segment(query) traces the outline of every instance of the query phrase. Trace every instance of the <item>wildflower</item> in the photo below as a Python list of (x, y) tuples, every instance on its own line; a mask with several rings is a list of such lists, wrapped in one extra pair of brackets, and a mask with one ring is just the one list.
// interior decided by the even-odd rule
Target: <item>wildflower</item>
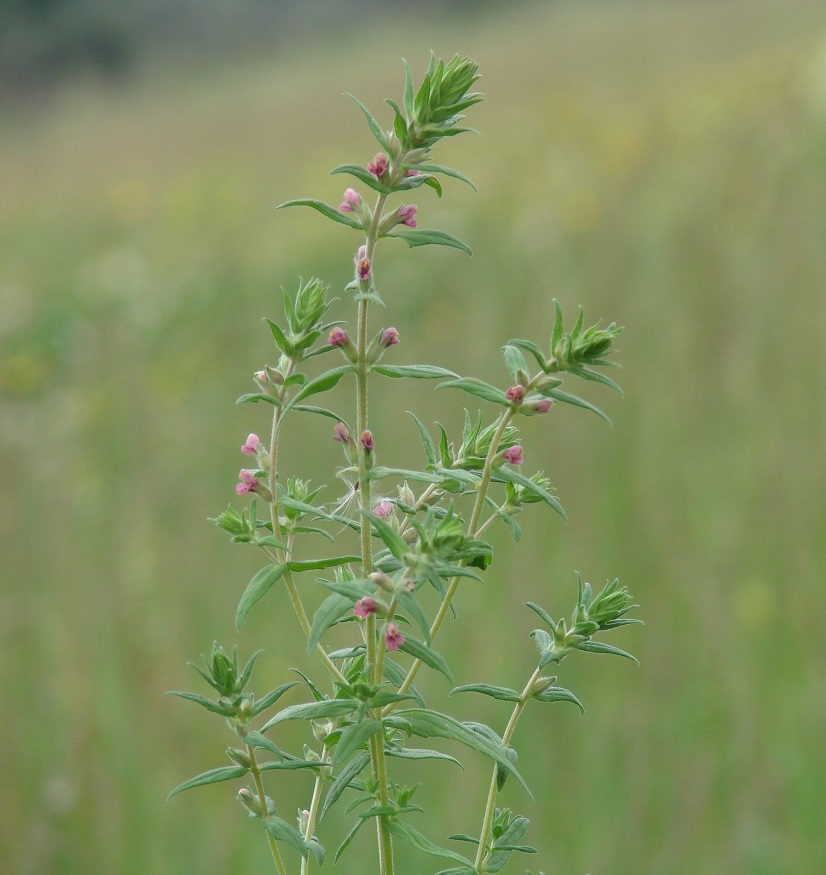
[(369, 453), (374, 449), (374, 441), (372, 433), (370, 430), (365, 430), (360, 437), (360, 441), (366, 452)]
[(395, 589), (392, 579), (384, 573), (379, 571), (374, 571), (369, 576), (371, 581), (378, 587), (387, 592), (393, 592)]
[(371, 264), (369, 259), (365, 256), (358, 261), (356, 270), (358, 279), (364, 281), (369, 278), (371, 269)]
[(360, 206), (361, 200), (359, 195), (353, 188), (347, 188), (343, 195), (343, 202), (341, 203), (339, 208), (341, 212), (352, 212)]
[(263, 369), (256, 372), (254, 376), (256, 380), (262, 383), (267, 382), (267, 372)]
[(350, 434), (346, 425), (341, 422), (337, 422), (333, 430), (333, 439), (346, 445), (350, 443)]
[(506, 398), (513, 403), (517, 404), (521, 402), (524, 396), (525, 391), (523, 386), (519, 385), (516, 385), (509, 388), (506, 392)]
[(359, 261), (366, 257), (367, 253), (367, 248), (366, 244), (362, 244), (358, 249), (356, 254), (353, 260), (354, 264), (358, 264)]
[(261, 442), (257, 435), (250, 433), (245, 444), (242, 445), (240, 449), (243, 454), (250, 456), (256, 455), (261, 447)]
[(530, 415), (537, 414), (547, 414), (550, 410), (554, 403), (550, 398), (544, 398), (532, 402), (522, 410)]
[(239, 473), (239, 478), (240, 482), (236, 485), (236, 494), (241, 495), (254, 491), (260, 486), (259, 482), (251, 471), (247, 469), (242, 469)]
[(372, 162), (368, 163), (367, 168), (370, 173), (378, 178), (382, 177), (386, 173), (388, 166), (388, 159), (386, 154), (380, 152), (376, 154)]
[(406, 205), (399, 208), (396, 212), (396, 217), (398, 222), (411, 228), (415, 228), (417, 224), (415, 217), (418, 211), (418, 207), (415, 205)]
[(410, 168), (405, 171), (405, 177), (412, 177), (417, 176), (421, 173), (418, 169)]
[(335, 326), (330, 332), (328, 339), (329, 345), (340, 347), (347, 346), (349, 343), (349, 339), (345, 331), (341, 327)]
[(397, 625), (394, 623), (388, 623), (385, 630), (385, 643), (388, 650), (395, 651), (404, 643), (405, 637), (398, 629)]
[(355, 603), (354, 608), (354, 613), (356, 617), (365, 618), (375, 613), (377, 609), (377, 602), (371, 597), (367, 596), (362, 598)]
[(399, 343), (399, 331), (394, 327), (389, 327), (383, 331), (380, 340), (380, 344), (385, 348)]
[(393, 502), (388, 499), (383, 499), (377, 506), (373, 508), (372, 513), (377, 517), (385, 520), (389, 518), (393, 509)]
[(503, 457), (504, 460), (516, 466), (522, 465), (523, 461), (523, 451), (521, 446), (513, 446), (504, 452)]

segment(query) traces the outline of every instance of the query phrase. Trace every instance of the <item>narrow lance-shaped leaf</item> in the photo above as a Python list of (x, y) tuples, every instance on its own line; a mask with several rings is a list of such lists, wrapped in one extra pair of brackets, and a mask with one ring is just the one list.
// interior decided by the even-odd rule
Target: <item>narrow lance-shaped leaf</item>
[(520, 694), (515, 690), (499, 686), (484, 684), (468, 684), (454, 688), (450, 693), (451, 696), (456, 693), (467, 692), (475, 692), (500, 700), (514, 702), (519, 702), (521, 698)]
[(505, 392), (483, 381), (473, 378), (462, 378), (464, 379), (454, 380), (440, 385), (438, 389), (449, 388), (459, 389), (469, 394), (502, 406), (509, 407), (510, 403), (506, 397)]
[(367, 108), (360, 100), (350, 93), (346, 93), (346, 96), (350, 97), (359, 107), (362, 111), (368, 124), (368, 126), (372, 134), (384, 151), (389, 152), (390, 146), (384, 132), (381, 127)]
[(167, 798), (169, 799), (180, 792), (200, 786), (227, 781), (242, 777), (249, 771), (244, 766), (229, 766), (212, 769), (184, 782), (171, 791)]
[(461, 855), (451, 850), (439, 847), (408, 824), (397, 819), (388, 821), (388, 828), (393, 835), (418, 850), (431, 855), (451, 860), (467, 866), (472, 866), (471, 862)]
[(382, 723), (378, 720), (366, 720), (353, 724), (344, 729), (334, 750), (332, 760), (333, 764), (338, 766), (346, 762), (352, 754), (356, 752), (367, 740), (382, 730)]
[(277, 209), (299, 206), (307, 206), (319, 212), (327, 218), (333, 221), (360, 231), (364, 230), (361, 224), (347, 215), (341, 212), (336, 208), (319, 200), (311, 199), (296, 199), (279, 204)]
[(454, 678), (446, 661), (442, 656), (414, 638), (408, 635), (400, 646), (400, 649), (434, 669), (440, 672), (453, 684)]
[(199, 695), (193, 693), (178, 691), (167, 691), (166, 695), (172, 695), (195, 702), (211, 712), (225, 716), (225, 712), (218, 704)]
[(372, 372), (393, 378), (433, 379), (450, 378), (456, 378), (457, 374), (444, 368), (432, 365), (385, 365), (377, 364), (372, 367)]
[(341, 770), (332, 783), (319, 813), (319, 821), (323, 819), (328, 810), (332, 807), (352, 781), (361, 773), (370, 761), (369, 752), (363, 751), (352, 758)]
[(297, 719), (310, 720), (337, 717), (355, 711), (359, 704), (356, 700), (348, 699), (332, 699), (319, 702), (306, 703), (290, 706), (279, 712), (262, 727), (260, 731), (263, 732), (275, 725), (284, 721)]
[(250, 610), (285, 573), (287, 566), (281, 563), (280, 565), (269, 565), (262, 569), (251, 579), (240, 600), (236, 613), (236, 629), (240, 631)]
[(412, 229), (402, 230), (398, 228), (383, 235), (383, 237), (404, 239), (410, 247), (429, 245), (440, 245), (461, 250), (467, 254), (472, 256), (472, 249), (462, 241), (445, 232), (434, 230), (426, 230)]

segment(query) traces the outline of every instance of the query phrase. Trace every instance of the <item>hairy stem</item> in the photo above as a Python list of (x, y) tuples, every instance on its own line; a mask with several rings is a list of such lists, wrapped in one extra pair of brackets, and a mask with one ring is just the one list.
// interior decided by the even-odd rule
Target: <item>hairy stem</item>
[[(248, 756), (250, 761), (250, 769), (256, 788), (258, 795), (258, 800), (262, 816), (266, 820), (268, 815), (266, 801), (266, 797), (261, 776), (261, 772), (258, 766), (255, 754), (255, 750), (251, 745), (246, 746)], [(286, 875), (286, 870), (278, 848), (277, 843), (273, 836), (268, 831), (266, 834), (273, 859), (280, 875)]]
[[(320, 768), (316, 776), (305, 830), (304, 839), (309, 842), (313, 838), (315, 826), (315, 822), (317, 815), (324, 783), (328, 772), (328, 768)], [(301, 868), (301, 875), (308, 875), (309, 869), (309, 854), (302, 859)], [(323, 746), (321, 754), (321, 759), (323, 762), (327, 760), (328, 751), (326, 746)]]

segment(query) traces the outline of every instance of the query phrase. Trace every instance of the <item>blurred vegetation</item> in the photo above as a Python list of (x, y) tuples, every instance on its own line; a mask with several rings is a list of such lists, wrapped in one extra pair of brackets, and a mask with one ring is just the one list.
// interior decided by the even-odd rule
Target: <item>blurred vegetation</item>
[[(476, 255), (386, 246), (382, 271), (389, 321), (402, 332), (398, 361), (430, 361), (493, 381), (505, 381), (498, 346), (512, 336), (546, 337), (551, 298), (628, 326), (620, 341), (625, 400), (592, 393), (614, 418), (615, 428), (571, 407), (526, 423), (526, 464), (550, 473), (572, 521), (527, 513), (519, 546), (499, 532), (500, 551), (483, 590), (468, 586), (448, 651), (472, 670), (456, 680), (519, 684), (535, 656), (529, 639), (502, 640), (503, 612), (524, 636), (536, 625), (521, 603), (532, 598), (560, 613), (574, 601), (576, 569), (597, 585), (617, 575), (634, 593), (648, 626), (621, 633), (643, 665), (583, 657), (565, 662), (560, 679), (586, 703), (585, 718), (564, 706), (527, 715), (515, 739), (540, 801), (534, 806), (511, 787), (503, 800), (535, 821), (527, 839), (541, 849), (536, 867), (552, 873), (810, 875), (825, 871), (826, 647), (816, 619), (826, 616), (825, 357), (821, 333), (826, 323), (826, 25), (819, 0), (734, 0), (724, 3), (566, 3), (498, 13), (470, 24), (405, 19), (404, 28), (361, 29), (234, 64), (175, 73), (169, 65), (147, 69), (125, 90), (86, 80), (66, 86), (49, 105), (8, 111), (0, 135), (0, 542), (0, 674), (4, 679), (0, 860), (15, 875), (174, 875), (269, 871), (268, 850), (224, 785), (164, 801), (170, 787), (222, 760), (229, 733), (163, 690), (194, 688), (186, 663), (217, 640), (231, 647), (236, 601), (259, 561), (205, 522), (233, 500), (240, 444), (249, 431), (265, 430), (266, 412), (232, 403), (274, 351), (259, 317), (279, 313), (279, 288), (316, 273), (338, 289), (349, 279), (355, 237), (313, 215), (275, 213), (273, 205), (294, 196), (336, 199), (344, 183), (325, 174), (337, 163), (368, 160), (375, 151), (357, 110), (338, 92), (350, 90), (372, 106), (401, 87), (401, 55), (420, 68), (429, 51), (470, 53), (481, 63), (488, 100), (472, 119), (484, 136), (445, 144), (440, 158), (467, 172), (479, 186), (478, 196), (456, 183), (443, 199), (420, 197), (421, 221), (469, 240)], [(383, 461), (404, 464), (421, 452), (405, 408), (457, 427), (457, 396), (414, 385), (399, 391), (376, 380), (372, 424)], [(257, 690), (285, 681), (284, 664), (313, 667), (284, 603), (274, 591), (239, 636), (242, 655), (263, 644)], [(434, 834), (476, 830), (488, 767), (459, 774), (438, 763), (407, 774), (427, 780), (421, 801), (443, 821)], [(328, 483), (339, 457), (325, 427), (309, 421), (284, 454), (294, 473)], [(271, 790), (286, 818), (306, 799), (305, 778), (291, 777)], [(468, 700), (466, 715), (502, 727), (503, 709)], [(405, 871), (429, 873), (430, 861), (402, 855)], [(437, 708), (446, 691), (436, 679), (429, 699)]]

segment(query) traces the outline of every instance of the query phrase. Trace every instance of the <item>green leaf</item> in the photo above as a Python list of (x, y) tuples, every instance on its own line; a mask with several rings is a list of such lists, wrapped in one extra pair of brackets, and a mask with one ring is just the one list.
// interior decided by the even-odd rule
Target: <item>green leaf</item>
[(414, 92), (412, 76), (409, 64), (404, 58), (403, 63), (405, 74), (405, 83), (403, 101), (408, 117), (412, 117), (414, 113)]
[(364, 230), (362, 224), (351, 218), (346, 214), (342, 213), (336, 208), (318, 200), (312, 199), (296, 199), (278, 205), (277, 209), (299, 206), (308, 206), (335, 222), (339, 223), (360, 231)]
[(400, 646), (400, 649), (434, 669), (440, 672), (453, 684), (454, 680), (452, 673), (443, 657), (422, 643), (408, 635)]
[(368, 752), (364, 751), (353, 757), (341, 770), (332, 783), (319, 813), (318, 820), (322, 820), (328, 811), (340, 797), (351, 781), (361, 773), (371, 760)]
[(193, 693), (177, 691), (167, 691), (166, 695), (173, 695), (195, 702), (210, 711), (219, 715), (226, 716), (225, 711), (218, 704), (199, 695)]
[(435, 230), (401, 229), (397, 228), (381, 236), (391, 238), (399, 238), (405, 240), (410, 247), (414, 247), (426, 245), (440, 245), (458, 249), (472, 256), (472, 250), (467, 244), (447, 233)]
[(216, 768), (203, 773), (184, 782), (171, 791), (167, 798), (171, 798), (180, 792), (196, 787), (231, 780), (242, 777), (249, 771), (244, 766), (229, 766)]
[(238, 398), (235, 403), (239, 405), (243, 403), (255, 403), (262, 401), (278, 406), (279, 403), (277, 397), (262, 393), (247, 393)]
[(299, 682), (287, 682), (267, 694), (258, 701), (254, 702), (251, 715), (255, 716), (270, 707), (277, 702), (284, 693), (294, 686)]
[(309, 851), (307, 845), (300, 831), (293, 825), (272, 814), (264, 820), (264, 827), (269, 834), (278, 841), (284, 842), (292, 847), (300, 853), (302, 857), (307, 858)]
[(385, 135), (380, 126), (368, 109), (360, 100), (350, 93), (346, 93), (346, 96), (350, 97), (359, 107), (362, 111), (367, 121), (369, 129), (374, 137), (385, 152), (390, 152), (390, 145)]
[(381, 182), (365, 168), (359, 165), (349, 164), (339, 166), (330, 171), (330, 175), (343, 174), (348, 174), (355, 177), (372, 189), (381, 194), (390, 194), (392, 190)]
[(448, 378), (458, 378), (455, 373), (444, 368), (431, 365), (401, 365), (397, 366), (393, 365), (383, 365), (377, 364), (372, 367), (372, 372), (393, 378), (433, 379)]
[(580, 367), (569, 371), (571, 373), (585, 380), (597, 382), (607, 386), (617, 392), (620, 396), (624, 396), (623, 390), (617, 383), (601, 373), (597, 372), (585, 367)]
[(345, 555), (347, 556), (332, 557), (319, 559), (292, 561), (287, 564), (291, 571), (300, 572), (311, 570), (317, 570), (344, 565), (355, 562), (360, 562), (361, 557), (356, 555)]
[(334, 856), (334, 863), (337, 863), (344, 851), (350, 844), (361, 827), (366, 823), (366, 819), (359, 819), (339, 846)]
[(509, 482), (523, 486), (526, 490), (539, 497), (544, 502), (557, 512), (563, 519), (567, 521), (567, 515), (558, 499), (541, 486), (519, 472), (503, 467), (493, 471), (491, 479), (497, 482)]
[(298, 719), (309, 720), (338, 717), (356, 710), (359, 704), (357, 700), (349, 699), (332, 699), (319, 702), (304, 703), (287, 707), (279, 712), (262, 727), (260, 731), (263, 732), (275, 725), (285, 721)]
[(412, 412), (408, 411), (408, 413), (414, 420), (420, 433), (421, 438), (428, 463), (435, 466), (437, 463), (434, 443), (428, 431), (420, 420)]
[(434, 711), (422, 709), (410, 709), (396, 712), (384, 721), (391, 726), (395, 716), (409, 724), (411, 734), (423, 737), (441, 737), (454, 740), (493, 759), (505, 772), (513, 775), (532, 800), (533, 796), (524, 780), (508, 757), (506, 748), (500, 743), (496, 743), (465, 725), (446, 715)]
[(547, 366), (546, 358), (537, 344), (529, 340), (519, 339), (511, 339), (508, 345), (517, 346), (531, 353), (536, 359), (538, 364), (543, 371), (544, 372)]
[(246, 734), (243, 738), (244, 744), (256, 748), (264, 749), (275, 755), (280, 760), (284, 760), (284, 754), (272, 741), (264, 736), (260, 732), (252, 731)]
[(625, 651), (598, 641), (589, 640), (576, 645), (576, 649), (588, 652), (617, 655), (631, 660), (639, 665), (639, 661), (631, 654)]
[(236, 630), (240, 631), (250, 610), (283, 575), (287, 568), (285, 564), (279, 565), (269, 565), (262, 569), (251, 579), (242, 596), (236, 612)]
[(329, 390), (335, 387), (343, 376), (354, 371), (356, 367), (350, 363), (323, 373), (307, 383), (285, 404), (282, 410), (282, 423), (284, 415), (298, 403), (306, 398)]
[(277, 323), (269, 319), (265, 319), (270, 328), (277, 346), (282, 353), (291, 359), (295, 357), (296, 351), (295, 346), (287, 337)]
[(584, 714), (584, 708), (579, 699), (573, 693), (566, 689), (561, 687), (549, 687), (542, 692), (531, 696), (536, 700), (545, 703), (551, 703), (559, 701), (565, 701), (573, 703), (579, 708), (580, 712)]
[(389, 748), (385, 751), (387, 756), (391, 756), (404, 759), (416, 760), (423, 759), (435, 759), (446, 760), (454, 763), (463, 769), (462, 764), (455, 758), (445, 753), (429, 749), (411, 748), (407, 748), (393, 749)]
[(380, 480), (386, 477), (394, 476), (418, 482), (435, 483), (440, 483), (442, 478), (432, 473), (408, 469), (391, 468), (382, 466), (378, 466), (368, 471), (368, 475), (371, 480)]
[(506, 344), (502, 349), (506, 366), (515, 382), (520, 382), (521, 377), (529, 373), (527, 363), (523, 354), (515, 345)]
[(464, 378), (441, 384), (437, 389), (450, 388), (459, 389), (469, 394), (490, 402), (499, 404), (506, 407), (510, 407), (510, 403), (506, 397), (505, 392), (493, 386), (475, 378)]
[(352, 611), (353, 605), (353, 600), (337, 593), (333, 593), (325, 599), (314, 613), (307, 643), (308, 652), (313, 652), (326, 631), (340, 620), (346, 614)]
[(451, 850), (439, 847), (432, 842), (408, 824), (397, 819), (387, 821), (387, 826), (390, 832), (396, 837), (418, 850), (431, 855), (451, 860), (472, 868), (473, 864), (461, 855)]
[[(398, 688), (399, 688), (406, 679), (407, 671), (400, 665), (388, 657), (385, 657), (384, 666), (384, 675), (387, 680)], [(427, 707), (425, 701), (418, 690), (415, 684), (411, 684), (408, 690), (408, 693), (422, 708)]]
[(550, 388), (541, 392), (542, 395), (549, 397), (561, 402), (566, 403), (591, 411), (603, 419), (610, 425), (612, 425), (611, 419), (598, 407), (582, 398), (555, 388)]
[(351, 606), (357, 601), (365, 596), (374, 594), (376, 586), (370, 579), (358, 580), (340, 580), (329, 581), (319, 579), (317, 582), (334, 592), (348, 598)]
[(564, 329), (564, 320), (562, 311), (558, 300), (553, 298), (553, 303), (555, 311), (555, 320), (551, 340), (551, 354), (554, 355), (557, 347), (562, 340)]
[(382, 730), (382, 724), (380, 720), (365, 720), (345, 728), (333, 752), (332, 761), (334, 765), (339, 766), (346, 762), (367, 740)]
[(270, 761), (259, 765), (260, 771), (279, 770), (287, 771), (292, 770), (310, 770), (317, 773), (322, 766), (330, 764), (314, 760), (303, 760), (284, 754), (284, 761)]
[(311, 413), (324, 416), (345, 424), (347, 423), (342, 417), (330, 410), (322, 407), (311, 405), (302, 405), (294, 404), (291, 409), (295, 411)]
[(540, 606), (532, 602), (528, 602), (524, 605), (534, 611), (552, 630), (556, 628), (556, 624), (552, 617)]
[(463, 182), (470, 186), (474, 191), (478, 191), (476, 185), (466, 176), (460, 172), (452, 168), (446, 166), (433, 164), (419, 164), (415, 166), (421, 171), (429, 173), (439, 173), (454, 178)]
[(361, 511), (362, 515), (366, 517), (376, 529), (377, 533), (396, 559), (400, 561), (411, 551), (406, 543), (388, 523), (371, 512)]
[(514, 702), (521, 702), (521, 695), (515, 690), (499, 686), (484, 684), (468, 684), (454, 688), (450, 693), (451, 696), (456, 693), (467, 692), (477, 692), (499, 700)]
[(429, 647), (431, 639), (430, 632), (430, 625), (417, 600), (413, 593), (405, 590), (400, 590), (396, 592), (396, 599), (402, 610), (411, 616), (415, 621), (421, 630), (425, 640), (425, 644)]

